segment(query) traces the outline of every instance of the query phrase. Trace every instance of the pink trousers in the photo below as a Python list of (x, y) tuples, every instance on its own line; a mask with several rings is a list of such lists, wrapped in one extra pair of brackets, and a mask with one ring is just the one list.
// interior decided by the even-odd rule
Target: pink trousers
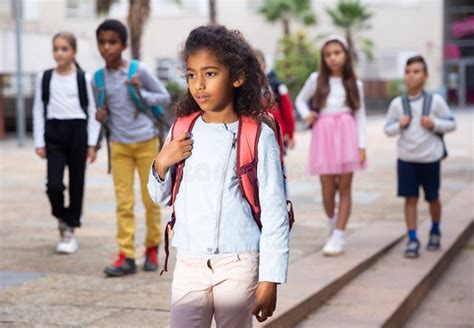
[(251, 311), (255, 301), (255, 292), (258, 280), (259, 255), (255, 252), (250, 253), (242, 253), (222, 258), (212, 260), (178, 257), (173, 277), (171, 303), (171, 320), (170, 324), (172, 328), (211, 327), (213, 316), (218, 328), (222, 327), (229, 328), (243, 328), (252, 326), (252, 316)]

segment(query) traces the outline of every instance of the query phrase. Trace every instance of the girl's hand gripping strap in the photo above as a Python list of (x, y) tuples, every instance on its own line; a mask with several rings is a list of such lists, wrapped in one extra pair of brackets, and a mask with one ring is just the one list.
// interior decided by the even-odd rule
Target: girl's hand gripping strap
[[(164, 240), (165, 238), (165, 254), (166, 254), (164, 267), (160, 274), (160, 275), (168, 271), (169, 249), (170, 236), (173, 232), (173, 228), (176, 220), (174, 204), (179, 190), (180, 184), (182, 180), (185, 162), (186, 161), (182, 161), (177, 164), (174, 176), (172, 177), (173, 181), (172, 192), (171, 196), (170, 201), (168, 205), (172, 206), (172, 210), (171, 219), (166, 226)], [(171, 140), (174, 140), (177, 136), (183, 132), (190, 133), (192, 130), (197, 119), (202, 113), (202, 111), (198, 111), (191, 114), (185, 117), (178, 117), (173, 125), (171, 133)]]

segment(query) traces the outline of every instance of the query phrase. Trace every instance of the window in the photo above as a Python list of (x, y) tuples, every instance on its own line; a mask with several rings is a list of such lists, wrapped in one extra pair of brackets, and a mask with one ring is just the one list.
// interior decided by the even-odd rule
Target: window
[(95, 0), (66, 0), (66, 17), (71, 18), (78, 18), (95, 17)]
[(173, 81), (179, 83), (182, 87), (186, 87), (186, 82), (181, 71), (180, 72), (179, 63), (176, 59), (165, 58), (161, 58), (157, 60), (157, 72), (158, 78), (162, 81)]
[(11, 4), (12, 4), (11, 0), (0, 0), (0, 17), (2, 21), (4, 21), (12, 19), (13, 15), (13, 9)]
[[(40, 0), (24, 0), (21, 3), (21, 0), (15, 0), (17, 4), (20, 4), (22, 16), (23, 20), (28, 21), (35, 21), (39, 20), (40, 16)], [(12, 0), (0, 0), (0, 17), (3, 22), (9, 21), (13, 21), (15, 19), (14, 14), (15, 16), (14, 8)]]
[(178, 1), (174, 0), (150, 0), (151, 12), (151, 17), (170, 17), (191, 15), (195, 15), (200, 16), (207, 15), (208, 11), (208, 0), (181, 0), (178, 4)]
[(370, 80), (393, 80), (403, 78), (405, 63), (408, 58), (416, 54), (415, 52), (411, 51), (383, 50), (379, 50), (373, 52), (373, 58), (370, 62), (365, 56), (361, 54), (358, 69), (361, 79)]
[(129, 5), (129, 0), (113, 0), (108, 14), (109, 17), (119, 17), (117, 18), (127, 17)]
[(247, 6), (248, 10), (252, 13), (257, 13), (259, 8), (263, 5), (263, 0), (247, 0)]
[(23, 18), (26, 21), (35, 21), (39, 20), (40, 16), (40, 0), (23, 0), (22, 6), (22, 10)]
[(396, 0), (398, 1), (390, 0), (362, 0), (362, 3), (373, 6), (377, 6), (396, 7), (413, 7), (419, 5), (421, 0)]

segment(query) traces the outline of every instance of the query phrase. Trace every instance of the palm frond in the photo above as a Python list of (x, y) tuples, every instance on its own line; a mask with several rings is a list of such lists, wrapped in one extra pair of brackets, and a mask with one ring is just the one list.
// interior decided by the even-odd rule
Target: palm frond
[(264, 0), (262, 5), (257, 11), (264, 16), (267, 21), (271, 22), (288, 20), (290, 18), (301, 21), (306, 25), (310, 25), (315, 24), (317, 20), (315, 15), (311, 8), (311, 0)]

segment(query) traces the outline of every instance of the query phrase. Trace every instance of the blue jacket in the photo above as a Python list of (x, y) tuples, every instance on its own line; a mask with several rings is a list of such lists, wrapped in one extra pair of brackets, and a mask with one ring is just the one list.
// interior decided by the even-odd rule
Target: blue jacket
[[(192, 131), (193, 147), (192, 154), (185, 162), (183, 177), (175, 203), (176, 223), (174, 227), (172, 243), (178, 250), (178, 255), (182, 255), (200, 258), (239, 252), (260, 251), (259, 280), (286, 284), (289, 252), (289, 227), (284, 190), (279, 148), (272, 130), (263, 123), (258, 146), (258, 162), (257, 171), (259, 183), (259, 195), (261, 210), (262, 231), (260, 231), (251, 214), (250, 206), (242, 196), (236, 171), (236, 140), (239, 122), (235, 122), (227, 125), (219, 123), (206, 123), (199, 117)], [(171, 196), (173, 167), (168, 171), (163, 182), (156, 174), (152, 166), (149, 178), (148, 189), (151, 197), (156, 203), (167, 204)]]

